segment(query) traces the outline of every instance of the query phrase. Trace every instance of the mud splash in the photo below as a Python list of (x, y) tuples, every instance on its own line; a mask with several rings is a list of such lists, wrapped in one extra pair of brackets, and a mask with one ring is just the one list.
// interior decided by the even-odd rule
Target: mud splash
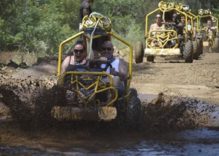
[[(219, 108), (215, 105), (211, 104), (207, 104), (203, 102), (196, 99), (179, 97), (169, 96), (160, 93), (156, 98), (149, 102), (142, 102), (142, 113), (139, 114), (139, 123), (139, 128), (154, 131), (180, 130), (184, 129), (200, 127), (218, 127), (219, 125), (218, 121), (219, 117)], [(2, 74), (0, 77), (0, 88), (1, 100), (10, 110), (12, 116), (15, 120), (29, 123), (33, 123), (33, 121), (42, 120), (51, 120), (49, 113), (49, 110), (53, 103), (65, 103), (60, 92), (60, 88), (55, 85), (56, 83), (55, 79), (51, 77), (48, 77), (44, 79), (33, 79), (30, 77), (22, 79), (16, 79)], [(59, 98), (53, 98), (55, 97), (61, 97)], [(44, 112), (48, 111), (48, 113)]]
[(218, 113), (219, 107), (216, 105), (212, 104), (208, 104), (203, 101), (192, 98), (179, 97), (163, 95), (165, 94), (161, 93), (160, 93), (157, 98), (156, 98), (150, 102), (143, 102), (143, 110), (144, 112), (143, 123), (148, 126), (145, 127), (152, 129), (151, 130), (165, 131), (170, 130), (179, 130), (191, 128), (206, 127), (218, 127), (218, 121), (219, 117)]
[[(2, 103), (6, 105), (9, 109), (13, 119), (24, 122), (31, 122), (36, 116), (37, 111), (43, 111), (43, 107), (38, 110), (44, 103), (49, 104), (51, 101), (52, 96), (50, 96), (51, 91), (49, 90), (54, 90), (53, 88), (55, 83), (54, 79), (51, 77), (49, 77), (45, 79), (36, 79), (29, 77), (21, 79), (17, 79), (10, 76), (6, 76), (2, 74), (0, 74), (0, 91), (1, 97), (0, 99)], [(48, 97), (46, 101), (44, 95)]]

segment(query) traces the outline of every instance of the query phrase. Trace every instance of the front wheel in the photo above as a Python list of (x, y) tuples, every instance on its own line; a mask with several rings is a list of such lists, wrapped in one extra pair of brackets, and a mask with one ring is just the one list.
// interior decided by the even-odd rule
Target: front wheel
[(137, 42), (134, 49), (135, 51), (135, 62), (138, 63), (142, 63), (143, 61), (144, 54), (144, 50), (143, 43), (139, 41), (140, 42)]
[(183, 53), (183, 58), (184, 58), (186, 63), (192, 63), (193, 61), (193, 46), (192, 41), (188, 40), (185, 44), (184, 46)]

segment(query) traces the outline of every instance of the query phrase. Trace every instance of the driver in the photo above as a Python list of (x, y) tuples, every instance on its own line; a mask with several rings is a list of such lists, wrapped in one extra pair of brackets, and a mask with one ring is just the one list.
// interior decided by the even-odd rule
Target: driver
[(213, 21), (209, 19), (207, 22), (207, 27), (206, 28), (208, 33), (212, 35), (209, 36), (213, 36), (212, 33), (213, 35), (216, 31), (216, 27), (213, 26), (212, 22)]
[[(118, 89), (119, 96), (121, 96), (122, 92), (123, 94), (125, 90), (125, 83), (128, 77), (128, 64), (123, 59), (116, 57), (113, 56), (114, 48), (112, 42), (109, 40), (108, 40), (104, 42), (102, 46), (102, 51), (100, 53), (101, 57), (103, 57), (107, 59), (110, 63), (111, 67), (107, 68), (106, 72), (107, 72), (114, 76), (113, 77), (115, 87)], [(102, 64), (102, 68), (106, 68), (103, 66), (107, 66), (104, 64)]]

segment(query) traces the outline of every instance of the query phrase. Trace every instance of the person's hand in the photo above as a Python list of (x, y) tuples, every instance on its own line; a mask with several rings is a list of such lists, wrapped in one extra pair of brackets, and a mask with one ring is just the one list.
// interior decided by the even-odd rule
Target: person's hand
[(118, 76), (123, 82), (126, 78), (126, 76), (121, 73), (116, 71), (115, 68), (110, 68), (110, 74), (116, 76)]

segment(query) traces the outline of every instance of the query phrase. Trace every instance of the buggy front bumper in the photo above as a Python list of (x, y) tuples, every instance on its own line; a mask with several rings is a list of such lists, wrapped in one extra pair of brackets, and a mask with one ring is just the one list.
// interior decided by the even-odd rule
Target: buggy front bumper
[(162, 48), (155, 48), (157, 49), (153, 48), (154, 49), (150, 48), (146, 48), (144, 51), (145, 56), (151, 55), (156, 56), (168, 56), (177, 55), (181, 55), (180, 50), (179, 48), (175, 48), (173, 49), (169, 48), (165, 48), (161, 49)]
[(57, 120), (62, 121), (100, 121), (100, 120), (109, 121), (115, 119), (117, 115), (117, 109), (114, 107), (108, 106), (96, 108), (90, 109), (92, 108), (83, 108), (68, 106), (54, 106), (51, 111), (51, 116)]

